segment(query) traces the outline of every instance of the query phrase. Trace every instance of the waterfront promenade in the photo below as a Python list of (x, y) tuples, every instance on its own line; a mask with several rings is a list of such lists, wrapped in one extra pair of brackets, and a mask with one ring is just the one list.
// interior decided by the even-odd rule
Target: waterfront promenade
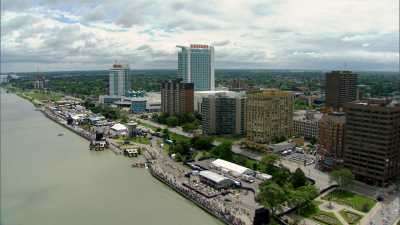
[[(191, 170), (179, 163), (177, 163), (170, 159), (162, 149), (158, 147), (157, 142), (153, 138), (151, 146), (140, 144), (139, 145), (148, 149), (143, 154), (151, 156), (146, 159), (151, 160), (151, 165), (149, 169), (150, 173), (156, 178), (169, 186), (184, 197), (194, 202), (198, 206), (207, 212), (229, 225), (251, 225), (253, 215), (250, 209), (240, 208), (237, 204), (236, 206), (229, 202), (225, 202), (223, 197), (207, 198), (184, 185), (185, 179), (184, 174)], [(94, 134), (79, 127), (68, 125), (64, 119), (45, 109), (41, 109), (41, 111), (45, 116), (61, 125), (88, 140), (94, 139)], [(122, 151), (114, 140), (107, 138), (110, 150), (117, 154), (122, 154)]]

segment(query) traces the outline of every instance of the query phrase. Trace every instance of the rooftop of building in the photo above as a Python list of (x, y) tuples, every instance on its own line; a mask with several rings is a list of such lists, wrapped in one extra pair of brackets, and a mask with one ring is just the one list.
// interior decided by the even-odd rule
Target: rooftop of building
[(220, 183), (226, 180), (228, 180), (229, 179), (221, 175), (214, 172), (207, 170), (203, 170), (205, 171), (200, 171), (199, 175), (208, 179), (211, 180), (216, 183)]
[(113, 64), (111, 69), (129, 69), (129, 64), (120, 64), (117, 63)]
[(318, 121), (322, 118), (323, 114), (321, 112), (314, 110), (298, 110), (294, 111), (293, 119), (295, 120), (306, 121)]
[(288, 91), (283, 91), (276, 89), (261, 89), (263, 90), (259, 90), (251, 91), (247, 92), (247, 95), (250, 96), (275, 96), (280, 97), (293, 96), (292, 92)]
[(394, 98), (372, 98), (370, 99), (355, 101), (345, 104), (348, 106), (355, 105), (371, 107), (400, 107), (400, 102), (398, 99)]
[(191, 44), (190, 46), (186, 46), (178, 45), (176, 47), (184, 49), (190, 48), (191, 49), (208, 49), (213, 48), (213, 46), (204, 44)]
[(231, 97), (229, 98), (243, 97), (245, 96), (245, 92), (238, 92), (222, 90), (216, 90), (212, 91), (197, 91), (194, 93), (195, 97), (205, 97), (209, 96), (222, 97)]

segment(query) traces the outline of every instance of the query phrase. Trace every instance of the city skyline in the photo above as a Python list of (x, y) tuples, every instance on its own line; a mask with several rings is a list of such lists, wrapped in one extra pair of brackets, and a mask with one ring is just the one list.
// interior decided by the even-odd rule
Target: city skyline
[[(42, 71), (107, 69), (116, 60), (122, 63), (129, 63), (132, 69), (176, 69), (177, 53), (176, 45), (188, 45), (192, 43), (202, 43), (212, 45), (216, 47), (215, 68), (238, 69), (305, 69), (328, 70), (336, 69), (359, 70), (383, 70), (398, 71), (399, 65), (399, 28), (399, 1), (314, 1), (309, 0), (300, 2), (290, 1), (259, 1), (250, 3), (246, 1), (233, 5), (226, 1), (200, 3), (196, 2), (119, 1), (115, 2), (104, 1), (96, 3), (72, 1), (67, 5), (59, 1), (7, 1), (2, 1), (1, 44), (1, 72), (36, 72), (38, 67)], [(132, 16), (132, 12), (142, 12), (138, 15)]]

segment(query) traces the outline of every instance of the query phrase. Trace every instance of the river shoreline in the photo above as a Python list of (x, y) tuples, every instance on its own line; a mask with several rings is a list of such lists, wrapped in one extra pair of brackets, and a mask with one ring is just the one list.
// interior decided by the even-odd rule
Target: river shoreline
[[(79, 130), (67, 124), (66, 121), (62, 121), (54, 115), (49, 111), (44, 108), (44, 107), (37, 104), (34, 99), (26, 98), (23, 95), (15, 94), (19, 97), (29, 101), (31, 103), (47, 118), (52, 121), (56, 123), (78, 135), (86, 140), (91, 141), (95, 135), (83, 130)], [(204, 205), (192, 198), (188, 195), (181, 191), (166, 180), (153, 171), (152, 167), (149, 167), (149, 172), (152, 177), (161, 182), (180, 195), (186, 199), (190, 201), (199, 208), (220, 221), (227, 225), (235, 225), (230, 222), (222, 216), (217, 215), (216, 213), (209, 209)], [(116, 146), (111, 146), (111, 143), (109, 149), (116, 154), (121, 154), (121, 150)]]

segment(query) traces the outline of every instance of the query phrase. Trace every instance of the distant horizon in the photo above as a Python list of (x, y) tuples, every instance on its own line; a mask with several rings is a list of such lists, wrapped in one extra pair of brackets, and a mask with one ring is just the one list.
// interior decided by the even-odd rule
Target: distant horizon
[[(279, 69), (257, 68), (218, 68), (214, 70), (217, 71), (225, 70), (242, 71), (248, 71), (252, 70), (257, 71), (284, 71), (299, 72), (303, 71), (310, 72), (319, 72), (338, 71), (342, 71), (363, 72), (374, 72), (395, 73), (399, 73), (400, 76), (400, 69), (398, 70), (362, 70), (340, 69)], [(89, 69), (87, 70), (62, 70), (40, 71), (34, 71), (12, 72), (14, 71), (6, 72), (1, 72), (0, 74), (2, 75), (13, 74), (21, 74), (25, 73), (29, 74), (46, 73), (69, 72), (106, 72), (109, 70), (107, 69)], [(128, 70), (133, 71), (163, 71), (161, 70), (170, 71), (176, 71), (176, 69), (168, 68), (144, 69), (146, 68), (135, 68), (133, 69), (131, 68)]]

